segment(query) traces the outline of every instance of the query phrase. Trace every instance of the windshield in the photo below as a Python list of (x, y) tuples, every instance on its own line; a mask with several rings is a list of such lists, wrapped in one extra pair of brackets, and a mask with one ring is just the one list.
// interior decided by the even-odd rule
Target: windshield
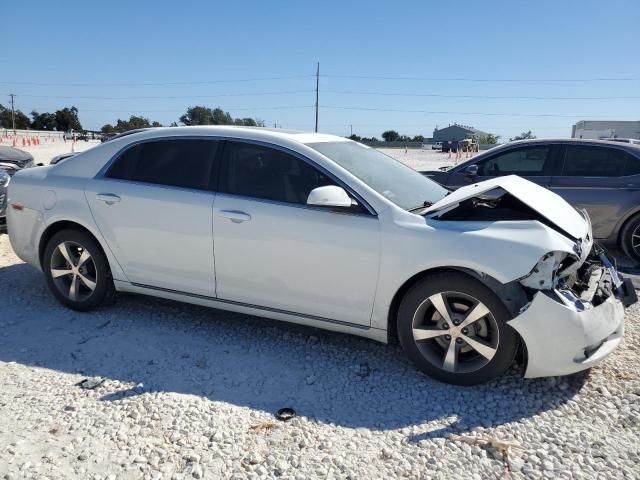
[(319, 152), (345, 169), (379, 193), (402, 208), (408, 210), (421, 206), (426, 202), (430, 204), (437, 202), (447, 194), (447, 190), (421, 174), (379, 151), (356, 142), (338, 141), (340, 142), (323, 142), (306, 144), (310, 147)]

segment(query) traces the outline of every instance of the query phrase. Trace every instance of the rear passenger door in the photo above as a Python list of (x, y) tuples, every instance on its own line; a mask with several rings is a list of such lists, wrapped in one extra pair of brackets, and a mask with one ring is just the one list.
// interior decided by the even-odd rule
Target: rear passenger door
[[(455, 188), (501, 176), (512, 175), (517, 175), (545, 187), (549, 187), (558, 145), (550, 144), (530, 145), (508, 149), (483, 158), (475, 163), (478, 167), (478, 176), (470, 176), (465, 173), (465, 167), (459, 169), (450, 175), (447, 186)], [(467, 165), (474, 163), (469, 161)]]
[(626, 212), (640, 205), (640, 160), (634, 157), (621, 148), (602, 145), (576, 145), (566, 144), (563, 150), (560, 174), (552, 178), (551, 189), (577, 208), (586, 209), (591, 218), (594, 237), (601, 239), (609, 238), (614, 232), (617, 224), (624, 216)]
[(106, 171), (90, 181), (85, 190), (87, 200), (99, 228), (130, 282), (143, 286), (202, 295), (209, 297), (215, 297), (215, 281), (213, 255), (212, 213), (214, 194), (211, 188), (216, 170), (216, 158), (219, 142), (211, 139), (169, 138), (149, 140), (130, 146), (114, 160)]

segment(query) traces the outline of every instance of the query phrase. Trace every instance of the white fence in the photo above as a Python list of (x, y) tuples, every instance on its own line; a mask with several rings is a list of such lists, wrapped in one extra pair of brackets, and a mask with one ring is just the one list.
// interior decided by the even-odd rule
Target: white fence
[(2, 128), (0, 131), (0, 145), (6, 145), (18, 147), (23, 146), (33, 146), (47, 143), (64, 142), (64, 132), (56, 131), (49, 131), (27, 130), (16, 129), (14, 135), (14, 130)]

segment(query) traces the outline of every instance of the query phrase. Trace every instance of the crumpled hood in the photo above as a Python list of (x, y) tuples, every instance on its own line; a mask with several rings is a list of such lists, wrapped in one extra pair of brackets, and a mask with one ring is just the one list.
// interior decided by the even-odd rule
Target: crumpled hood
[(492, 179), (467, 186), (459, 188), (431, 206), (426, 210), (425, 214), (433, 213), (444, 210), (449, 210), (463, 201), (480, 195), (497, 188), (503, 189), (531, 208), (576, 239), (583, 238), (589, 231), (589, 224), (578, 211), (559, 196), (549, 190), (516, 175), (510, 175)]

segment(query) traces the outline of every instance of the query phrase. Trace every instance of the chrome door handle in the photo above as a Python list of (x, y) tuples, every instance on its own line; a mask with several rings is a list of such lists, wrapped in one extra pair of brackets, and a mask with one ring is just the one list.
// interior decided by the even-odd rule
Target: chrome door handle
[(240, 223), (251, 220), (251, 216), (246, 213), (241, 211), (227, 210), (220, 210), (220, 214), (222, 217), (230, 219), (233, 223)]
[(103, 202), (108, 203), (106, 204), (111, 205), (120, 201), (121, 200), (119, 196), (114, 194), (108, 193), (99, 193), (96, 195), (96, 199)]

